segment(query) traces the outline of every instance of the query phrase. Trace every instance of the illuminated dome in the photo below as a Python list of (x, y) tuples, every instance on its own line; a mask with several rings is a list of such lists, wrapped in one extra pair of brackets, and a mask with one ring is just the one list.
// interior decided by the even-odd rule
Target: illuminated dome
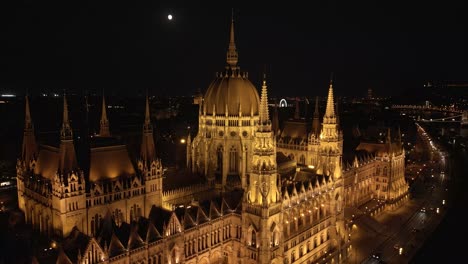
[(213, 114), (213, 109), (217, 115), (226, 115), (226, 105), (227, 107), (228, 115), (239, 115), (240, 110), (244, 116), (250, 116), (252, 110), (254, 115), (258, 115), (259, 111), (259, 96), (257, 90), (252, 83), (248, 80), (246, 76), (237, 75), (233, 76), (230, 74), (223, 74), (218, 76), (210, 85), (205, 95), (204, 108), (206, 110), (207, 116)]

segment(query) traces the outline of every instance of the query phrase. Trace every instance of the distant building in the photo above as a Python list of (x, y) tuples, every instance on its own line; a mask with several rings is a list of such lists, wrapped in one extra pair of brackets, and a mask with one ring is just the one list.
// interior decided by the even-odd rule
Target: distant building
[(373, 93), (373, 92), (372, 88), (368, 88), (367, 95), (367, 99), (369, 99), (369, 100), (374, 98)]
[(465, 110), (462, 115), (462, 117), (460, 125), (460, 136), (465, 137), (463, 138), (468, 138), (468, 110)]
[[(400, 131), (396, 132), (396, 136), (392, 138), (390, 129), (388, 128), (386, 142), (374, 141), (362, 141), (356, 149), (354, 161), (345, 164), (341, 159), (343, 150), (343, 136), (339, 126), (338, 116), (335, 112), (333, 97), (333, 83), (330, 83), (326, 111), (321, 125), (319, 120), (318, 100), (316, 100), (312, 124), (296, 117), (292, 120), (285, 121), (284, 127), (277, 136), (277, 151), (282, 153), (302, 166), (315, 168), (318, 174), (333, 175), (339, 175), (344, 181), (344, 200), (345, 206), (357, 207), (374, 199), (384, 200), (389, 208), (396, 208), (407, 198), (408, 188), (404, 175), (405, 167), (405, 155), (402, 145)], [(323, 134), (326, 130), (331, 131), (328, 135)]]
[(200, 105), (202, 104), (203, 99), (203, 95), (199, 89), (196, 94), (194, 96), (193, 100), (193, 104)]

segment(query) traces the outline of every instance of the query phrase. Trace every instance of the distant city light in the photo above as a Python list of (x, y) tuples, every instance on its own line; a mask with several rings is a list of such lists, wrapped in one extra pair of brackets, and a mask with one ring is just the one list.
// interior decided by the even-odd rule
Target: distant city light
[(315, 168), (314, 165), (308, 165), (308, 168), (313, 169)]
[(181, 138), (180, 143), (185, 144), (186, 142), (186, 140), (185, 139), (182, 139)]
[(279, 107), (287, 107), (288, 105), (287, 101), (285, 99), (281, 99), (279, 105)]
[(16, 97), (16, 95), (12, 94), (1, 94), (1, 97)]
[(9, 181), (4, 181), (6, 182), (1, 182), (0, 185), (2, 187), (11, 185), (11, 182)]

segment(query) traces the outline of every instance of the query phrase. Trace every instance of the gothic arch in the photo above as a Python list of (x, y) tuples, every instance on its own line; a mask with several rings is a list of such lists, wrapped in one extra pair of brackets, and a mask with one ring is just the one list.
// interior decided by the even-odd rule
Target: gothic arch
[(254, 229), (252, 225), (250, 225), (248, 229), (247, 237), (247, 241), (248, 245), (253, 247), (257, 247), (258, 240), (257, 237), (257, 230)]
[(239, 148), (233, 145), (232, 145), (229, 150), (229, 172), (234, 173), (240, 172), (239, 171), (239, 152), (238, 150)]
[(217, 163), (216, 169), (220, 172), (224, 171), (223, 170), (223, 157), (224, 159), (223, 150), (224, 152), (223, 147), (222, 145), (218, 145), (218, 147), (216, 149), (216, 165)]
[(306, 161), (305, 163), (305, 157), (302, 153), (299, 159), (299, 164), (301, 164), (305, 165)]
[(217, 251), (212, 251), (211, 255), (210, 256), (210, 263), (213, 264), (222, 264), (223, 262), (223, 258), (221, 253), (219, 252), (221, 251), (215, 250)]
[(272, 235), (270, 241), (270, 246), (274, 247), (279, 245), (279, 244), (281, 237), (280, 230), (278, 226), (277, 226), (275, 222), (273, 222), (270, 228), (270, 231)]
[(202, 257), (198, 263), (201, 264), (210, 264), (210, 259), (209, 261), (208, 257)]

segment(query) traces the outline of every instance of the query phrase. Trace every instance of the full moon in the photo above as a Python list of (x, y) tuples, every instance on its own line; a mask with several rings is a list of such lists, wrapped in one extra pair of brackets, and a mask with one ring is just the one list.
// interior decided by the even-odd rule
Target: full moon
[(172, 20), (173, 18), (174, 17), (170, 14), (167, 16), (168, 20)]

